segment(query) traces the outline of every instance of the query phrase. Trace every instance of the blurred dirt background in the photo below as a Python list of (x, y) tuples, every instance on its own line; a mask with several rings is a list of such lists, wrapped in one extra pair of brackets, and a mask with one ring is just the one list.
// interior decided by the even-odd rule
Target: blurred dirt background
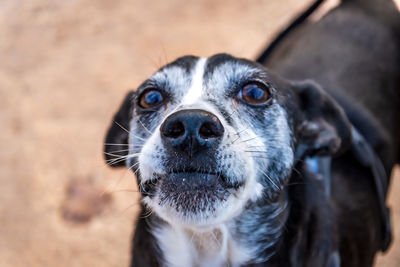
[[(134, 88), (161, 65), (185, 54), (207, 56), (219, 52), (227, 52), (239, 56), (254, 58), (270, 38), (298, 12), (309, 4), (311, 0), (262, 0), (229, 2), (220, 0), (171, 0), (167, 1), (77, 0), (0, 0), (0, 211), (0, 267), (14, 266), (128, 266), (131, 235), (138, 202), (134, 175), (123, 170), (112, 170), (104, 165), (102, 154), (102, 145), (105, 132), (110, 120), (128, 89)], [(397, 177), (392, 178), (390, 201), (394, 215), (395, 238), (400, 235), (400, 171), (397, 167)], [(400, 266), (400, 241), (396, 238), (388, 254), (378, 259), (377, 266)], [(335, 3), (331, 1), (327, 8)]]

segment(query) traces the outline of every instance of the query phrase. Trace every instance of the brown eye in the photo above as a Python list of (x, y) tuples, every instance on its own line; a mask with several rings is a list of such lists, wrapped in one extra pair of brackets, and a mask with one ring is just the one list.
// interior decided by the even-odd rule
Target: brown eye
[(164, 101), (164, 98), (161, 92), (155, 89), (151, 89), (144, 91), (140, 96), (139, 100), (139, 104), (142, 108), (146, 108), (145, 109), (154, 107), (160, 104)]
[(239, 91), (238, 95), (238, 99), (239, 98), (251, 104), (261, 104), (265, 102), (270, 99), (270, 94), (268, 90), (265, 86), (255, 83), (250, 83), (246, 85)]

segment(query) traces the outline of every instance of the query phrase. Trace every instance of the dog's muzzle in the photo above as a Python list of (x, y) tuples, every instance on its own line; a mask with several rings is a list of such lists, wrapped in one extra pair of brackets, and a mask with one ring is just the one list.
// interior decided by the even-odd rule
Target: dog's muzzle
[(185, 213), (189, 211), (196, 212), (200, 207), (199, 203), (192, 203), (194, 198), (203, 200), (208, 203), (225, 200), (230, 195), (230, 189), (236, 189), (241, 186), (237, 183), (227, 182), (226, 178), (224, 173), (217, 170), (217, 157), (219, 148), (225, 131), (223, 125), (216, 115), (204, 110), (196, 109), (188, 109), (175, 112), (165, 119), (160, 128), (160, 132), (161, 140), (167, 154), (165, 161), (169, 171), (163, 174), (157, 175), (143, 184), (144, 191), (149, 195), (154, 194), (158, 186), (160, 199), (161, 203), (169, 202), (178, 207), (180, 211)]

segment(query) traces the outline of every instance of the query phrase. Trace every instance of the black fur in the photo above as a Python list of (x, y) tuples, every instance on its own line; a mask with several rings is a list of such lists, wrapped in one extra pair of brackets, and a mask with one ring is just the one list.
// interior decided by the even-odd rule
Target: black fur
[(129, 126), (129, 122), (131, 118), (133, 103), (135, 96), (135, 92), (130, 91), (125, 97), (123, 102), (120, 107), (118, 111), (114, 116), (106, 135), (104, 149), (105, 153), (104, 154), (105, 159), (111, 167), (121, 167), (126, 165), (125, 161), (117, 160), (122, 156), (128, 155), (126, 143), (128, 143), (129, 132), (128, 134)]

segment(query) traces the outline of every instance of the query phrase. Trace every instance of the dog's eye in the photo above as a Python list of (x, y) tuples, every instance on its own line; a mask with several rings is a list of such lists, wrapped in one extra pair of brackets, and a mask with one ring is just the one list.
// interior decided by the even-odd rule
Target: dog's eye
[(164, 98), (161, 92), (155, 89), (151, 89), (144, 91), (140, 96), (139, 101), (139, 105), (143, 108), (151, 108), (156, 106), (160, 104), (164, 101)]
[(270, 98), (270, 94), (268, 89), (263, 85), (256, 83), (250, 83), (246, 85), (239, 91), (238, 95), (238, 99), (239, 98), (251, 104), (261, 104), (269, 100)]

